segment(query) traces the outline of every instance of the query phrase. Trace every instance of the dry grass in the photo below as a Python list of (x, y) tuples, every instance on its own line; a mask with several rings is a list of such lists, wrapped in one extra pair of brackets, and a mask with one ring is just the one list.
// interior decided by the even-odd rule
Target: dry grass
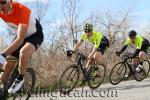
[[(55, 53), (55, 55), (52, 54), (54, 53), (47, 53), (47, 55), (44, 51), (40, 50), (38, 52), (34, 54), (32, 61), (32, 65), (34, 69), (36, 72), (37, 79), (36, 86), (48, 87), (52, 85), (56, 85), (57, 84), (60, 77), (60, 76), (65, 68), (71, 64), (73, 63), (69, 60), (68, 59), (64, 53)], [(109, 75), (112, 68), (117, 62), (121, 61), (121, 58), (119, 57), (115, 57), (117, 56), (113, 53), (107, 52), (104, 56), (103, 61), (106, 67), (106, 76), (104, 82), (109, 82)]]
[[(53, 56), (50, 54), (46, 54), (46, 55), (40, 51), (38, 51), (33, 57), (32, 61), (32, 65), (34, 69), (36, 72), (37, 79), (36, 86), (40, 86), (45, 87), (50, 86), (52, 84), (57, 83), (59, 79), (61, 74), (65, 68), (71, 64), (73, 63), (69, 60), (67, 58), (65, 55), (57, 55)], [(116, 59), (118, 58), (115, 58), (115, 60), (113, 55), (110, 55), (108, 58), (107, 53), (105, 56), (104, 54), (104, 59), (107, 71), (106, 74), (107, 74), (105, 80), (105, 82), (109, 80), (106, 79), (108, 79), (109, 73), (111, 69), (116, 62), (117, 61)]]

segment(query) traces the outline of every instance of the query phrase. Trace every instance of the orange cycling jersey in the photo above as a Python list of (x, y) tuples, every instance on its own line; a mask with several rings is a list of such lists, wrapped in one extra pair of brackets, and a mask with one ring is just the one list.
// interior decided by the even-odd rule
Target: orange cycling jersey
[(12, 11), (8, 14), (4, 14), (0, 13), (0, 17), (13, 29), (14, 29), (16, 33), (19, 25), (20, 24), (29, 26), (28, 27), (28, 28), (26, 36), (27, 37), (31, 35), (36, 32), (36, 25), (35, 27), (36, 22), (35, 17), (34, 19), (31, 15), (31, 10), (25, 6), (17, 2), (13, 2), (12, 7)]

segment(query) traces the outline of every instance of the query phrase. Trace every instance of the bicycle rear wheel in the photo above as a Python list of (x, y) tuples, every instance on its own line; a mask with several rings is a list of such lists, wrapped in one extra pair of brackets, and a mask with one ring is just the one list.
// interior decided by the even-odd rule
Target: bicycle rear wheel
[(4, 85), (1, 81), (0, 84), (0, 99), (5, 100), (7, 100), (8, 94), (7, 90), (4, 88)]
[(65, 94), (71, 92), (73, 90), (77, 83), (79, 78), (79, 70), (77, 66), (75, 65), (71, 65), (65, 69), (60, 78), (59, 82), (60, 88), (60, 92), (64, 93)]
[(19, 91), (15, 94), (13, 96), (13, 100), (19, 99), (20, 100), (29, 100), (29, 98), (30, 98), (32, 94), (31, 94), (33, 89), (35, 85), (36, 77), (34, 70), (32, 68), (28, 68), (24, 76), (24, 81), (23, 85)]
[[(102, 83), (105, 77), (106, 71), (106, 69), (104, 65), (103, 64), (99, 64), (99, 66), (95, 67), (90, 74), (88, 81), (88, 85), (91, 89), (95, 89), (99, 87)], [(95, 74), (95, 75), (94, 76), (94, 74)]]
[(126, 73), (127, 69), (126, 65), (122, 62), (120, 62), (116, 64), (112, 69), (110, 73), (109, 79), (111, 84), (115, 85), (120, 83), (124, 77)]
[(143, 62), (143, 66), (142, 64), (143, 68), (141, 68), (141, 70), (142, 71), (138, 72), (135, 71), (134, 77), (136, 81), (141, 81), (147, 77), (149, 73), (150, 69), (150, 62), (148, 60), (144, 60)]

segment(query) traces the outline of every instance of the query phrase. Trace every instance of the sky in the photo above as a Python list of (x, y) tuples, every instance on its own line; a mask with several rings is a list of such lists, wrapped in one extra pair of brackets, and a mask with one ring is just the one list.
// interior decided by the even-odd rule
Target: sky
[[(133, 27), (133, 28), (139, 31), (143, 29), (145, 25), (148, 25), (146, 24), (150, 23), (150, 8), (149, 3), (150, 5), (150, 0), (81, 0), (83, 4), (81, 5), (82, 7), (80, 8), (83, 8), (81, 12), (85, 14), (82, 14), (82, 15), (84, 18), (86, 14), (87, 16), (90, 12), (94, 12), (100, 10), (110, 10), (110, 12), (112, 12), (116, 13), (122, 11), (127, 12), (129, 10), (131, 11), (131, 15), (133, 20), (132, 19)], [(62, 8), (58, 7), (61, 6), (60, 3), (63, 0), (51, 0), (51, 9), (53, 10), (52, 12), (57, 12)], [(60, 14), (60, 13), (61, 12), (57, 13)]]
[[(80, 5), (82, 9), (81, 11), (82, 15), (81, 14), (81, 19), (85, 17), (86, 16), (88, 16), (91, 12), (95, 12), (99, 10), (103, 11), (107, 10), (111, 10), (109, 11), (116, 13), (120, 11), (128, 11), (130, 8), (131, 12), (131, 16), (133, 16), (133, 20), (132, 21), (133, 25), (132, 28), (138, 30), (136, 31), (142, 32), (143, 27), (149, 23), (150, 23), (150, 8), (149, 3), (150, 5), (150, 0), (81, 0), (81, 5)], [(54, 21), (54, 25), (56, 20), (59, 21), (57, 22), (64, 20), (62, 19), (61, 4), (62, 0), (15, 0), (22, 3), (23, 4), (24, 4), (28, 2), (37, 2), (37, 1), (42, 3), (45, 4), (49, 2), (50, 2), (49, 10), (47, 12), (47, 17), (49, 17), (51, 23), (52, 22)], [(3, 27), (5, 27), (2, 24), (4, 23), (0, 20), (0, 26)], [(0, 31), (3, 32), (6, 30), (3, 28)]]
[[(88, 13), (92, 11), (102, 10), (105, 9), (109, 9), (114, 12), (115, 12), (124, 11), (122, 10), (127, 11), (129, 9), (131, 9), (132, 13), (136, 18), (135, 21), (138, 21), (138, 19), (140, 23), (142, 22), (146, 22), (150, 20), (150, 8), (149, 3), (150, 5), (150, 0), (80, 0), (82, 1), (86, 1), (82, 3), (85, 3), (85, 5), (83, 5), (84, 11), (82, 12), (87, 13)], [(50, 8), (51, 6), (51, 11), (54, 13), (58, 13), (60, 14), (59, 10), (61, 9), (60, 5), (62, 0), (15, 0), (23, 3), (24, 2), (33, 2), (38, 1), (44, 3), (51, 2)]]
[[(134, 19), (136, 23), (140, 23), (142, 24), (150, 21), (150, 8), (149, 3), (150, 5), (150, 0), (86, 0), (85, 5), (84, 7), (83, 5), (84, 11), (81, 11), (85, 13), (90, 13), (92, 11), (103, 10), (103, 9), (113, 11), (113, 12), (126, 11), (130, 9), (131, 9), (132, 15), (132, 16), (136, 17)], [(58, 5), (59, 7), (59, 5), (62, 0), (51, 0), (52, 4), (51, 2), (51, 5), (55, 4), (53, 5)], [(55, 9), (56, 11), (58, 10), (56, 9)], [(80, 0), (83, 1), (85, 0)]]
[[(135, 23), (135, 28), (137, 28), (137, 29), (143, 25), (143, 26), (148, 23), (150, 22), (150, 8), (149, 3), (150, 5), (150, 0), (81, 0), (82, 4), (81, 7), (82, 5), (83, 10), (81, 12), (83, 17), (84, 17), (90, 13), (90, 12), (94, 12), (98, 10), (102, 10), (106, 9), (111, 11), (112, 12), (116, 13), (120, 11), (126, 11), (130, 9), (131, 9), (132, 14), (134, 21), (133, 19), (133, 23)], [(52, 14), (49, 16), (49, 14), (48, 12), (47, 15), (48, 16), (52, 18), (49, 19), (54, 20), (62, 20), (61, 17), (60, 17), (63, 14), (60, 12), (61, 8), (61, 4), (62, 0), (15, 0), (22, 3), (27, 2), (36, 2), (36, 1), (47, 4), (46, 3), (50, 2), (49, 12)], [(56, 15), (57, 15), (55, 19), (54, 16)], [(60, 13), (60, 16), (59, 15)]]

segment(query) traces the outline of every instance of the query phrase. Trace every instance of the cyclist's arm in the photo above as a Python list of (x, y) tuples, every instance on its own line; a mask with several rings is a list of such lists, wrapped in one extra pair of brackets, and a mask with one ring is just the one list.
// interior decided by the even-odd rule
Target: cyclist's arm
[(95, 33), (97, 34), (96, 39), (96, 41), (94, 41), (94, 45), (95, 44), (91, 53), (89, 54), (88, 59), (92, 59), (94, 54), (97, 52), (97, 48), (98, 48), (102, 41), (102, 34), (98, 32), (99, 33)]
[(92, 59), (94, 54), (96, 53), (97, 49), (95, 46), (92, 51), (89, 55), (87, 59)]
[(128, 45), (124, 45), (120, 51), (120, 53), (124, 52), (126, 49)]
[(25, 36), (25, 35), (27, 31), (27, 25), (21, 24), (19, 24), (18, 28), (17, 37), (8, 48), (5, 49), (3, 53), (7, 56), (11, 54), (23, 43)]
[(131, 44), (131, 40), (128, 38), (127, 38), (124, 45), (120, 51), (120, 54), (126, 50), (127, 46)]
[(82, 44), (84, 40), (82, 39), (81, 38), (75, 46), (74, 45), (73, 51), (75, 51), (75, 53)]

